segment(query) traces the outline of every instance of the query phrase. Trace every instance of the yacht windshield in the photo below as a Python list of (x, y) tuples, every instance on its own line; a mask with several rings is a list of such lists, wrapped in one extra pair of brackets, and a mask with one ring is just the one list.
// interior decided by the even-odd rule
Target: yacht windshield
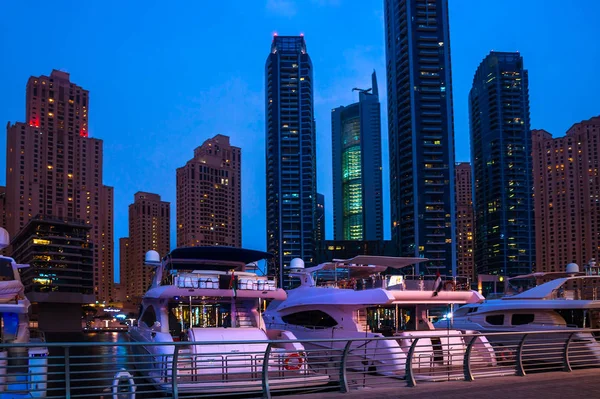
[(169, 303), (168, 309), (169, 313), (169, 330), (174, 337), (180, 336), (186, 331), (192, 328), (215, 328), (220, 327), (224, 328), (241, 327), (256, 327), (257, 322), (253, 311), (256, 307), (255, 301), (237, 301), (233, 302), (229, 301), (192, 301), (191, 303), (184, 300)]
[(12, 266), (12, 262), (8, 259), (2, 258), (0, 258), (0, 281), (11, 281), (15, 279), (13, 270)]

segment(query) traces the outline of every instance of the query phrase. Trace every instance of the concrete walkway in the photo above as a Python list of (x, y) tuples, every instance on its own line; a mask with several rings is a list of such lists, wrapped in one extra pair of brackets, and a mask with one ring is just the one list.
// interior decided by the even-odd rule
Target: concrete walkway
[(409, 398), (462, 399), (470, 398), (485, 399), (521, 399), (589, 398), (600, 398), (600, 369), (589, 369), (570, 372), (553, 372), (534, 374), (523, 377), (512, 376), (483, 378), (471, 382), (461, 381), (437, 382), (422, 382), (411, 388), (407, 387), (405, 382), (390, 383), (380, 388), (368, 388), (354, 389), (344, 394), (337, 392), (323, 392), (300, 395), (285, 395), (285, 399), (310, 399), (314, 398), (333, 399), (354, 399), (363, 398), (374, 399)]

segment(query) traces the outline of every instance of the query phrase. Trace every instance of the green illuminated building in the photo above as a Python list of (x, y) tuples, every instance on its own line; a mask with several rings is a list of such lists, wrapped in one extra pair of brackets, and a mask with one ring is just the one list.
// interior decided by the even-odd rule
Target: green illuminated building
[(359, 91), (359, 102), (346, 106), (342, 106), (332, 110), (333, 189), (334, 211), (334, 236), (336, 240), (383, 240), (382, 187), (381, 166), (382, 162), (381, 151), (381, 138), (380, 105), (375, 71), (372, 75), (372, 88), (367, 90), (355, 89)]

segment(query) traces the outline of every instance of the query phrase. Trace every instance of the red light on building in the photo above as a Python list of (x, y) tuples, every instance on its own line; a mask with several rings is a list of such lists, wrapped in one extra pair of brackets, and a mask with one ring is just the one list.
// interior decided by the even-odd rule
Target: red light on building
[(80, 137), (82, 137), (87, 138), (88, 136), (88, 132), (84, 129), (86, 128), (82, 128), (81, 130), (80, 128), (80, 134), (79, 132)]

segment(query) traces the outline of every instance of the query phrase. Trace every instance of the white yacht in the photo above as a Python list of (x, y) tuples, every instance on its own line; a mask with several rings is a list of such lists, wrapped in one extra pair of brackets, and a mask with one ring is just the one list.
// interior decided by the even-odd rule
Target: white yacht
[[(0, 388), (0, 398), (33, 398), (46, 397), (48, 349), (44, 346), (27, 348), (11, 346), (3, 348), (2, 344), (24, 344), (38, 341), (41, 345), (45, 341), (42, 334), (34, 334), (30, 331), (28, 314), (30, 307), (30, 303), (24, 293), (24, 287), (20, 279), (19, 269), (30, 266), (25, 264), (17, 264), (13, 258), (0, 255)], [(8, 232), (0, 227), (0, 251), (10, 245), (10, 238)]]
[[(155, 250), (146, 253), (146, 264), (155, 267), (153, 283), (143, 298), (138, 323), (129, 330), (132, 341), (165, 344), (159, 345), (135, 346), (142, 357), (146, 359), (150, 369), (146, 376), (162, 390), (172, 390), (172, 362), (174, 350), (173, 342), (188, 341), (189, 345), (179, 346), (177, 369), (178, 392), (221, 392), (234, 393), (260, 390), (263, 365), (268, 340), (295, 340), (292, 332), (275, 329), (266, 329), (261, 317), (261, 310), (265, 300), (282, 300), (286, 298), (285, 290), (276, 287), (275, 280), (246, 271), (247, 265), (273, 256), (264, 252), (226, 247), (182, 247), (174, 250), (161, 260)], [(313, 373), (305, 360), (304, 347), (297, 343), (274, 344), (269, 359), (269, 385), (272, 390), (327, 384), (330, 377)], [(240, 341), (236, 344), (201, 345), (201, 342), (221, 342)]]
[[(583, 358), (585, 353), (600, 361), (600, 347), (592, 334), (577, 331), (587, 328), (600, 328), (600, 302), (596, 283), (600, 278), (596, 275), (583, 275), (575, 264), (569, 264), (567, 272), (537, 273), (511, 278), (521, 280), (534, 277), (537, 281), (551, 280), (520, 293), (473, 304), (467, 304), (457, 309), (449, 318), (437, 321), (434, 326), (474, 330), (484, 333), (500, 332), (565, 331), (565, 334), (540, 334), (530, 335), (526, 342), (533, 345), (547, 343), (546, 348), (550, 347), (550, 342), (564, 342), (572, 332), (577, 333), (574, 337), (576, 344), (581, 350)], [(489, 337), (502, 359), (510, 359), (514, 357), (515, 348), (522, 334)]]
[[(462, 284), (458, 279), (427, 279), (423, 276), (393, 275), (382, 275), (388, 268), (399, 269), (428, 260), (423, 258), (409, 258), (370, 256), (357, 256), (351, 259), (336, 260), (305, 269), (301, 259), (293, 259), (290, 275), (300, 280), (300, 286), (288, 291), (288, 299), (272, 301), (263, 315), (267, 326), (273, 328), (285, 328), (301, 339), (355, 339), (394, 336), (396, 340), (381, 340), (358, 342), (352, 352), (353, 357), (352, 364), (382, 374), (404, 376), (407, 353), (415, 337), (421, 337), (418, 343), (417, 369), (426, 364), (428, 371), (436, 367), (461, 366), (467, 343), (460, 330), (434, 330), (430, 313), (436, 309), (446, 312), (450, 304), (480, 303), (484, 298), (478, 293), (468, 289), (468, 283)], [(484, 336), (479, 336), (474, 347), (474, 356), (485, 365), (496, 366), (494, 352)], [(318, 341), (304, 344), (307, 348), (336, 356), (346, 343), (342, 341)], [(433, 287), (441, 282), (443, 289), (438, 292)]]

